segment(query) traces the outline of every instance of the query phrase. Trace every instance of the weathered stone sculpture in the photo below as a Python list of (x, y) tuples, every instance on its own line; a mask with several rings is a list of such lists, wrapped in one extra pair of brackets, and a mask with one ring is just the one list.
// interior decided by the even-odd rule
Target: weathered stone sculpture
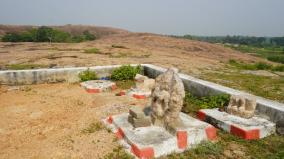
[(226, 111), (227, 113), (242, 117), (247, 119), (253, 117), (256, 107), (256, 99), (251, 97), (247, 98), (246, 98), (243, 96), (238, 96), (232, 95), (230, 99), (229, 105), (227, 106)]
[(147, 92), (147, 91), (151, 91), (153, 88), (155, 84), (155, 80), (154, 79), (150, 79), (146, 76), (140, 75), (141, 74), (137, 74), (135, 77), (136, 83), (136, 88), (139, 90)]
[(155, 85), (151, 96), (151, 110), (152, 108), (151, 118), (153, 125), (162, 126), (166, 128), (167, 129), (171, 129), (177, 126), (180, 126), (181, 124), (179, 117), (179, 114), (182, 108), (183, 104), (183, 99), (185, 96), (184, 86), (182, 81), (179, 77), (176, 70), (172, 68), (170, 68), (164, 73), (158, 76), (156, 79)]

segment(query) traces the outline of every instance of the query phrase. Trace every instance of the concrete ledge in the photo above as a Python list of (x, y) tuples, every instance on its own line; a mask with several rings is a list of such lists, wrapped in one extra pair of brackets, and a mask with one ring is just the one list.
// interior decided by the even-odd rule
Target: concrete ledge
[[(98, 77), (104, 77), (109, 76), (114, 69), (119, 67), (122, 65), (111, 65), (109, 66), (105, 66), (83, 67), (64, 68), (48, 69), (44, 69), (22, 70), (12, 70), (0, 71), (0, 84), (11, 85), (33, 84), (47, 83), (66, 82), (79, 82), (80, 79), (79, 79), (78, 75), (79, 73), (88, 69), (97, 73)], [(132, 66), (136, 66), (134, 63)]]
[(175, 134), (170, 133), (162, 127), (153, 126), (145, 127), (134, 128), (128, 121), (128, 113), (124, 113), (122, 114), (108, 117), (107, 119), (103, 120), (103, 123), (114, 132), (116, 136), (125, 146), (126, 150), (132, 155), (138, 158), (151, 158), (163, 156), (176, 152), (179, 153), (192, 148), (203, 141), (208, 141), (216, 139), (216, 130), (213, 126), (209, 124), (196, 119), (187, 115), (183, 113), (180, 113), (180, 118), (183, 123), (182, 127), (177, 128)]
[[(223, 93), (232, 95), (236, 95), (245, 94), (256, 97), (257, 106), (256, 109), (256, 113), (262, 115), (264, 115), (269, 118), (270, 121), (276, 122), (280, 120), (284, 120), (284, 104), (274, 101), (260, 97), (249, 94), (248, 93), (237, 90), (223, 86), (210, 82), (195, 78), (191, 76), (184, 74), (179, 74), (184, 83), (185, 89), (186, 90), (190, 92), (191, 94), (202, 97), (202, 96), (206, 96), (215, 95)], [(144, 64), (144, 74), (149, 77), (154, 78), (158, 76), (160, 74), (166, 71), (166, 69), (156, 66), (149, 64)]]
[(266, 137), (274, 133), (275, 133), (275, 125), (274, 123), (262, 118), (256, 117), (255, 117), (248, 119), (242, 118), (237, 116), (231, 115), (225, 112), (221, 112), (217, 109), (203, 109), (198, 112), (198, 118), (203, 121), (207, 122), (221, 129), (234, 135), (242, 138), (248, 140), (254, 140)]

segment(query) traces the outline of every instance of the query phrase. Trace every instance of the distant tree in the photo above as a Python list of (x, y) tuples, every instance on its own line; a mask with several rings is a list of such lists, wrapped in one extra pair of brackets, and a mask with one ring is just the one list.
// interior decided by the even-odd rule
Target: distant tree
[(2, 38), (2, 41), (5, 42), (20, 42), (21, 40), (21, 36), (19, 34), (15, 33), (9, 33), (5, 34)]
[(45, 26), (41, 26), (43, 27), (39, 27), (36, 33), (36, 37), (35, 41), (38, 42), (52, 42), (53, 38), (52, 40), (53, 34), (53, 29)]
[(97, 38), (92, 34), (88, 32), (90, 31), (87, 30), (83, 32), (83, 36), (84, 35), (86, 40), (91, 40), (89, 41), (94, 40)]

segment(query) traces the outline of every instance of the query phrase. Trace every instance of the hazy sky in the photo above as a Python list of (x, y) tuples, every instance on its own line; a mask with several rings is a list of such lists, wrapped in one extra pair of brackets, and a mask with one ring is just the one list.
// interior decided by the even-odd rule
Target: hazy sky
[(139, 32), (151, 32), (156, 33), (181, 35), (185, 34), (200, 35), (240, 35), (263, 36), (284, 36), (284, 0), (0, 0), (0, 24), (20, 24), (43, 25), (83, 24), (87, 24), (103, 26), (108, 26), (122, 28), (132, 31)]

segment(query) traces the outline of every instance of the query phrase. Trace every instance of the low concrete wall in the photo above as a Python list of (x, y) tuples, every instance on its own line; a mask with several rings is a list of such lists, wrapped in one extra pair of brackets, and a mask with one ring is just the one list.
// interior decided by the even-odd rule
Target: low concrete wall
[[(191, 93), (192, 94), (198, 96), (206, 96), (215, 95), (219, 94), (224, 93), (232, 95), (238, 95), (242, 94), (256, 97), (257, 105), (257, 106), (256, 110), (258, 114), (267, 116), (271, 121), (275, 122), (279, 120), (284, 120), (284, 104), (274, 101), (266, 99), (256, 96), (237, 90), (226, 87), (210, 82), (198, 79), (188, 75), (184, 74), (179, 74), (184, 83), (185, 89)], [(144, 64), (144, 74), (152, 78), (156, 77), (163, 72), (167, 70), (166, 69), (149, 64)]]
[[(121, 65), (113, 65), (111, 66), (105, 66), (85, 67), (69, 68), (47, 69), (25, 70), (14, 70), (0, 71), (0, 84), (14, 85), (25, 84), (34, 84), (45, 83), (62, 82), (66, 81), (69, 82), (79, 82), (78, 74), (82, 71), (89, 69), (95, 71), (99, 77), (109, 76), (113, 69), (117, 68)], [(210, 82), (198, 79), (188, 75), (184, 74), (179, 74), (182, 79), (184, 83), (185, 89), (194, 95), (199, 96), (205, 96), (214, 95), (218, 94), (223, 93), (234, 95), (246, 94), (252, 96), (250, 94), (223, 86)], [(257, 102), (257, 113), (268, 116), (271, 121), (275, 122), (279, 120), (284, 120), (284, 104), (256, 96)], [(156, 77), (163, 72), (167, 70), (166, 69), (149, 64), (142, 64), (144, 70), (144, 74), (152, 78)]]
[(121, 65), (113, 65), (111, 66), (105, 66), (85, 67), (67, 68), (45, 69), (23, 70), (14, 70), (0, 71), (0, 84), (12, 85), (31, 84), (49, 83), (62, 82), (66, 81), (69, 82), (77, 82), (80, 80), (78, 76), (79, 73), (88, 69), (97, 73), (98, 77), (102, 77), (109, 76), (113, 69), (117, 68)]

